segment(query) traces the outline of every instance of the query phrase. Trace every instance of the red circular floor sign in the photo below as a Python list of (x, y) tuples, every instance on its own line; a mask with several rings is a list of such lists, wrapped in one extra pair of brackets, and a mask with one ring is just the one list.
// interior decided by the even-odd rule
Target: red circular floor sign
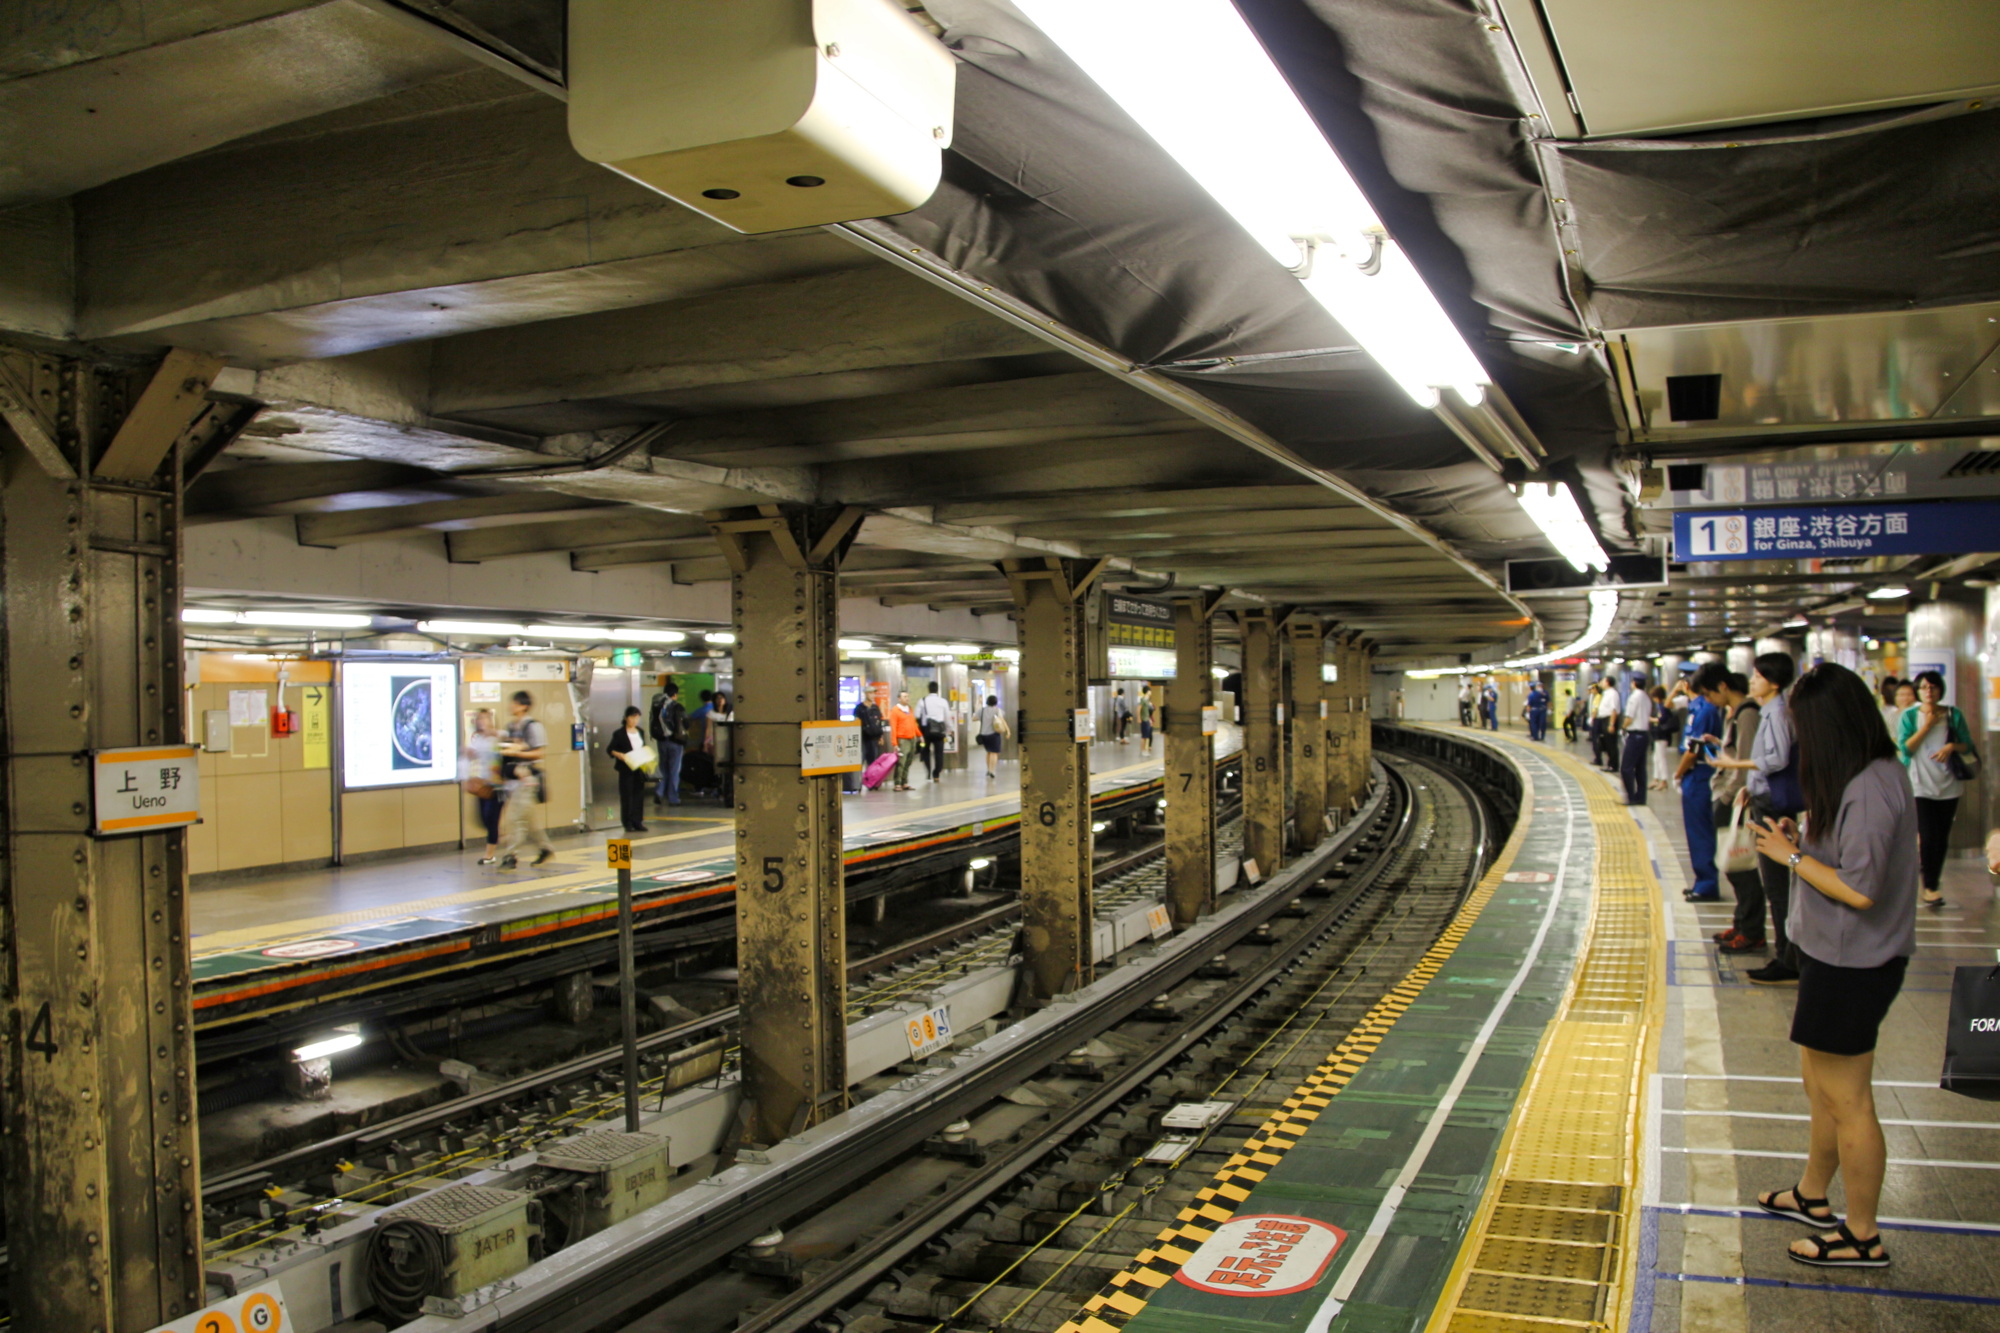
[(1317, 1282), (1346, 1238), (1344, 1230), (1312, 1218), (1277, 1214), (1256, 1214), (1236, 1217), (1218, 1227), (1176, 1274), (1178, 1281), (1199, 1290), (1233, 1296), (1279, 1296), (1303, 1291)]

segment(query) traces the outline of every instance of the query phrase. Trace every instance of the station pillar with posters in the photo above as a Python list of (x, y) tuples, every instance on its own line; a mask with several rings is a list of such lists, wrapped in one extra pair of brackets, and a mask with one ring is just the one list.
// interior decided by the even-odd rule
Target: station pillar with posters
[(845, 899), (840, 777), (806, 775), (802, 758), (803, 724), (836, 718), (838, 685), (838, 569), (862, 517), (858, 509), (763, 506), (710, 513), (706, 516), (732, 572), (732, 610), (737, 642), (755, 647), (736, 658), (733, 731), (737, 854), (737, 942), (744, 1093), (741, 1130), (745, 1142), (772, 1144), (845, 1109), (847, 1096)]
[(1252, 610), (1241, 614), (1244, 694), (1243, 785), (1245, 855), (1264, 877), (1282, 867), (1286, 810), (1281, 685), (1284, 613), (1270, 610)]
[[(199, 773), (186, 736), (179, 624), (184, 482), (209, 457), (214, 414), (203, 396), (221, 361), (177, 351), (156, 363), (105, 364), (0, 346), (0, 403), (13, 436), (0, 431), (0, 605), (4, 605), (5, 856), (0, 858), (7, 974), (5, 1202), (11, 1308), (14, 1328), (136, 1333), (198, 1310), (204, 1296), (184, 826), (196, 816)], [(123, 776), (108, 789), (107, 765)]]
[(1092, 840), (1088, 750), (1091, 722), (1088, 700), (1085, 602), (1102, 563), (1057, 557), (1037, 557), (1002, 561), (1017, 612), (1021, 654), (1018, 726), (1021, 772), (1020, 841), (1023, 936), (1031, 998), (1042, 1002), (1088, 983), (1092, 976)]
[(1296, 613), (1286, 626), (1291, 648), (1290, 694), (1290, 750), (1293, 834), (1298, 850), (1309, 850), (1320, 842), (1324, 829), (1325, 795), (1325, 748), (1322, 731), (1330, 710), (1324, 700), (1321, 665), (1325, 629), (1319, 617)]
[[(1355, 753), (1357, 745), (1352, 695), (1356, 658), (1355, 635), (1350, 632), (1338, 632), (1330, 637), (1329, 655), (1334, 667), (1336, 679), (1330, 691), (1327, 727), (1328, 759), (1325, 774), (1325, 800), (1327, 807), (1345, 816), (1357, 794)], [(1365, 763), (1360, 771), (1365, 775)]]
[(1351, 799), (1363, 796), (1368, 789), (1372, 756), (1372, 725), (1370, 715), (1370, 685), (1372, 669), (1373, 646), (1357, 636), (1351, 641), (1342, 674), (1349, 681), (1344, 694), (1347, 710), (1349, 742), (1347, 746), (1347, 777)]
[(1212, 614), (1220, 595), (1217, 591), (1174, 599), (1176, 674), (1167, 686), (1165, 718), (1166, 897), (1176, 928), (1187, 927), (1212, 908), (1215, 888), (1216, 829), (1212, 723), (1214, 699)]

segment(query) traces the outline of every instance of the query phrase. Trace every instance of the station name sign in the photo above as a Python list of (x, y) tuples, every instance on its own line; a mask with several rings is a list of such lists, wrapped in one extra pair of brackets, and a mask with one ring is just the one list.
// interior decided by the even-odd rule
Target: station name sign
[(93, 758), (94, 833), (100, 836), (149, 832), (194, 824), (200, 819), (198, 749), (193, 746), (149, 746), (95, 751)]
[(1704, 561), (1959, 553), (1991, 549), (2000, 530), (2000, 500), (1678, 512), (1674, 517), (1675, 560)]

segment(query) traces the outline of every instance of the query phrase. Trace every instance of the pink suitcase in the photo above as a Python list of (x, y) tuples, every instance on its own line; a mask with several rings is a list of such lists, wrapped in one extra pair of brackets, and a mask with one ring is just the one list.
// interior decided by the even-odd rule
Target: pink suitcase
[(899, 757), (893, 753), (886, 753), (879, 756), (866, 769), (863, 776), (863, 787), (868, 790), (875, 790), (892, 774)]

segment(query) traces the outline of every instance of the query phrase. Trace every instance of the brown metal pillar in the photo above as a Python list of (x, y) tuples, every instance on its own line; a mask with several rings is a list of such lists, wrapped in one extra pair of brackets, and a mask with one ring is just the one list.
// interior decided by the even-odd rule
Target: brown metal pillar
[(1050, 557), (1002, 561), (1017, 611), (1021, 652), (1018, 736), (1021, 760), (1021, 858), (1023, 930), (1030, 998), (1041, 1001), (1089, 983), (1092, 976), (1092, 839), (1087, 736), (1077, 735), (1079, 715), (1088, 720), (1084, 600), (1102, 563)]
[(1345, 692), (1347, 687), (1344, 654), (1345, 631), (1329, 628), (1322, 642), (1322, 661), (1335, 673), (1335, 681), (1323, 686), (1324, 716), (1321, 727), (1324, 760), (1323, 769), (1323, 807), (1338, 828), (1346, 816), (1347, 787), (1346, 780), (1346, 754), (1347, 732)]
[(1329, 711), (1322, 689), (1323, 624), (1317, 616), (1295, 615), (1286, 626), (1291, 645), (1290, 698), (1287, 713), (1292, 719), (1290, 738), (1290, 759), (1292, 775), (1292, 812), (1295, 846), (1308, 851), (1319, 843), (1324, 831), (1325, 791), (1325, 747), (1323, 741), (1324, 723)]
[(1166, 896), (1176, 927), (1187, 927), (1212, 908), (1215, 886), (1216, 833), (1213, 746), (1209, 709), (1214, 704), (1212, 611), (1221, 594), (1207, 593), (1175, 599), (1176, 673), (1166, 690), (1165, 784), (1166, 794)]
[(862, 516), (857, 510), (760, 508), (714, 512), (707, 517), (732, 570), (734, 628), (743, 651), (736, 660), (733, 732), (737, 847), (737, 942), (744, 1088), (743, 1135), (747, 1141), (769, 1145), (846, 1108), (845, 915), (840, 778), (802, 773), (801, 723), (835, 719), (837, 712), (837, 570)]
[(14, 435), (0, 430), (0, 662), (5, 760), (5, 852), (0, 864), (6, 966), (5, 1202), (13, 1327), (81, 1333), (133, 1333), (199, 1309), (203, 1288), (183, 831), (92, 836), (93, 750), (184, 744), (180, 601), (182, 459), (218, 361), (176, 353), (162, 371), (101, 366), (0, 347), (0, 406)]
[(1353, 790), (1356, 796), (1366, 794), (1370, 779), (1370, 764), (1372, 756), (1371, 684), (1374, 647), (1372, 643), (1357, 640), (1352, 653), (1353, 667), (1350, 700), (1350, 715), (1352, 722), (1351, 762)]
[(1257, 610), (1242, 615), (1244, 752), (1243, 771), (1245, 854), (1266, 877), (1282, 866), (1285, 794), (1280, 687), (1283, 615), (1273, 611)]

